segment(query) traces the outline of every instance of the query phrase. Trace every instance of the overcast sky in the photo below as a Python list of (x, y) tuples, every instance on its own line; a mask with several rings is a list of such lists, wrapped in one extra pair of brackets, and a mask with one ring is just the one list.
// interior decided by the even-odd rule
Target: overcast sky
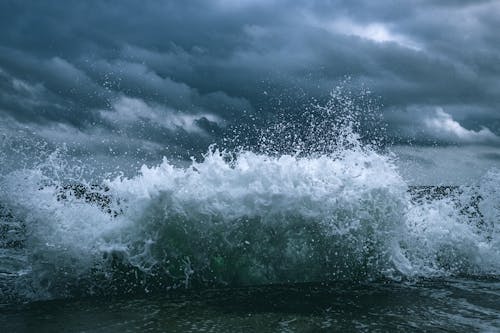
[(140, 150), (155, 155), (203, 148), (219, 139), (227, 128), (257, 117), (267, 117), (280, 112), (295, 113), (311, 98), (326, 99), (331, 90), (348, 76), (350, 89), (370, 89), (388, 125), (388, 135), (395, 143), (421, 145), (447, 145), (451, 144), (500, 146), (500, 1), (421, 0), (339, 1), (290, 0), (138, 1), (16, 1), (5, 0), (0, 3), (0, 129), (6, 137), (24, 134), (38, 137), (58, 145), (64, 142), (79, 149), (105, 154), (113, 150), (121, 153)]

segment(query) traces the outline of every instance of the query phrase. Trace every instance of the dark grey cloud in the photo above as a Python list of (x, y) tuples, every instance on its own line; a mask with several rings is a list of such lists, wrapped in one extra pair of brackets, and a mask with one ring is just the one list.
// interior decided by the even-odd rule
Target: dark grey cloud
[(346, 76), (350, 76), (349, 85), (355, 88), (363, 84), (380, 97), (379, 105), (387, 120), (391, 141), (427, 144), (474, 144), (499, 145), (500, 129), (500, 34), (500, 4), (495, 1), (375, 1), (291, 1), (287, 0), (203, 1), (124, 1), (4, 1), (0, 6), (0, 115), (4, 121), (3, 131), (14, 134), (15, 127), (30, 128), (51, 142), (80, 142), (80, 150), (100, 148), (105, 153), (111, 142), (116, 142), (115, 150), (127, 151), (130, 147), (123, 142), (149, 143), (151, 150), (165, 155), (165, 146), (174, 151), (205, 149), (207, 144), (219, 140), (230, 127), (256, 118), (267, 119), (275, 113), (298, 112), (312, 98), (325, 99), (332, 88)]

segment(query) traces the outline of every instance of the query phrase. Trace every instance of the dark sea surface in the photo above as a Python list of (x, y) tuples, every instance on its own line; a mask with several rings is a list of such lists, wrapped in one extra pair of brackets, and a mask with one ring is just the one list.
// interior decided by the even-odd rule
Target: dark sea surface
[(385, 282), (361, 284), (355, 286), (347, 284), (310, 284), (274, 285), (255, 287), (215, 289), (159, 294), (140, 297), (129, 297), (93, 298), (47, 301), (7, 307), (0, 309), (0, 324), (3, 332), (333, 332), (500, 332), (500, 279), (474, 279), (458, 278), (405, 283)]

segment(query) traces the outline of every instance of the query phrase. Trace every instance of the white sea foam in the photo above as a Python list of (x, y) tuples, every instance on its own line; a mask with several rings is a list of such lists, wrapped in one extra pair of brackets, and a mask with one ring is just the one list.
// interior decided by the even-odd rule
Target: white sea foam
[[(106, 180), (97, 188), (79, 177), (79, 168), (70, 168), (56, 152), (36, 167), (8, 173), (1, 178), (0, 200), (24, 227), (24, 242), (13, 251), (22, 258), (14, 263), (0, 258), (0, 268), (16, 278), (13, 292), (32, 299), (99, 293), (121, 293), (192, 286), (261, 284), (318, 281), (364, 281), (383, 278), (400, 279), (468, 274), (480, 276), (500, 274), (499, 200), (500, 172), (492, 170), (476, 188), (463, 188), (447, 196), (416, 200), (409, 195), (409, 188), (396, 168), (393, 156), (360, 143), (349, 122), (347, 127), (333, 132), (347, 137), (320, 141), (337, 147), (303, 153), (304, 144), (298, 145), (302, 150), (296, 153), (260, 153), (244, 150), (229, 152), (211, 147), (201, 161), (193, 161), (189, 167), (177, 167), (166, 159), (154, 167), (143, 166), (133, 178), (120, 177)], [(86, 196), (67, 186), (68, 181), (76, 182), (94, 194)]]

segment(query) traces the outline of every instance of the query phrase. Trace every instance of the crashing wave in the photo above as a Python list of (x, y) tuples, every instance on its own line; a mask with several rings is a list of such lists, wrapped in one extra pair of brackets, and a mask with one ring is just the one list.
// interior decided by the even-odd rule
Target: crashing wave
[[(76, 183), (68, 165), (55, 153), (47, 157), (47, 163), (6, 173), (1, 177), (0, 200), (4, 212), (1, 216), (0, 273), (2, 299), (18, 298), (31, 300), (97, 294), (118, 294), (178, 288), (328, 281), (360, 282), (381, 279), (398, 280), (468, 274), (476, 276), (500, 275), (499, 199), (500, 173), (493, 170), (476, 187), (409, 187), (398, 171), (393, 156), (362, 142), (354, 129), (358, 125), (354, 116), (339, 118), (353, 104), (342, 100), (331, 105), (319, 115), (309, 112), (304, 117), (308, 122), (300, 131), (288, 121), (263, 132), (257, 152), (243, 148), (227, 151), (210, 148), (201, 161), (193, 161), (188, 167), (179, 167), (165, 159), (154, 167), (143, 166), (136, 176), (110, 178), (96, 186), (94, 181), (77, 178)], [(341, 112), (327, 112), (340, 104)]]

